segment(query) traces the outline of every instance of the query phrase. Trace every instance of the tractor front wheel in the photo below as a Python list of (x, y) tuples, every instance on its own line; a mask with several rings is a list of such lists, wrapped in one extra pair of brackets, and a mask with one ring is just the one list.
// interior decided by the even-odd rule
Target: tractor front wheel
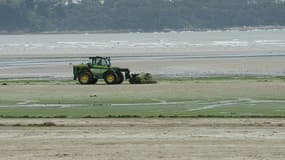
[(117, 75), (116, 74), (112, 72), (107, 72), (109, 73), (106, 73), (104, 77), (104, 81), (108, 84), (116, 84), (117, 80)]
[(93, 79), (90, 73), (88, 72), (84, 72), (80, 74), (78, 79), (80, 83), (81, 84), (85, 84), (83, 85), (87, 84), (90, 84), (93, 80)]

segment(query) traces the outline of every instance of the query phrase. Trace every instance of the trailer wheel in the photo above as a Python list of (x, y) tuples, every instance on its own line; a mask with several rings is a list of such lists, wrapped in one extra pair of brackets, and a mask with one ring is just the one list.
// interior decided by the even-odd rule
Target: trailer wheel
[(85, 84), (90, 84), (93, 80), (92, 76), (91, 75), (89, 72), (83, 72), (79, 75), (78, 79), (80, 83), (80, 84), (87, 85)]

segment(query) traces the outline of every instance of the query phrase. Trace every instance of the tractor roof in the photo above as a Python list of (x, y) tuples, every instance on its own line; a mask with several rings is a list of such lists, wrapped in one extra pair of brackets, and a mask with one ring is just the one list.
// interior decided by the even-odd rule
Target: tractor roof
[(94, 57), (89, 57), (89, 59), (100, 58), (105, 59), (109, 59), (111, 57), (105, 57), (98, 56)]

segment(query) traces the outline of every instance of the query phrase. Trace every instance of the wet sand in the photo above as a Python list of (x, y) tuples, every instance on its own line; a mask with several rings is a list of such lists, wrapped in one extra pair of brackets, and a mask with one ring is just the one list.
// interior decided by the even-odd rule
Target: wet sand
[[(282, 54), (268, 55), (268, 54), (245, 56), (247, 55), (234, 55), (212, 56), (204, 56), (182, 55), (171, 56), (163, 54), (156, 56), (126, 56), (114, 57), (112, 62), (113, 66), (125, 67), (130, 69), (132, 73), (147, 72), (154, 74), (152, 75), (171, 77), (188, 77), (211, 76), (285, 76), (285, 58)], [(15, 59), (10, 57), (11, 58), (5, 58), (0, 60), (0, 78), (30, 78), (53, 79), (72, 79), (72, 67), (74, 64), (87, 63), (88, 58), (76, 57), (78, 58), (54, 58), (50, 57), (40, 58), (19, 58)]]
[(169, 76), (191, 77), (198, 76), (228, 76), (239, 75), (268, 76), (285, 76), (285, 47), (284, 30), (259, 30), (243, 31), (234, 30), (230, 31), (189, 32), (135, 33), (85, 34), (35, 34), (13, 35), (0, 35), (0, 78), (32, 78), (51, 79), (55, 78), (60, 79), (64, 78), (68, 79), (72, 78), (72, 65), (85, 62), (88, 56), (109, 56), (114, 59), (113, 64), (117, 66), (129, 67), (132, 72), (149, 72), (156, 75)]

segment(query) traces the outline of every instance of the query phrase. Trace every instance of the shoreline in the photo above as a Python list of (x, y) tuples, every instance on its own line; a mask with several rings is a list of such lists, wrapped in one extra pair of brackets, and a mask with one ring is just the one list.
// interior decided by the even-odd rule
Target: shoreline
[[(284, 76), (272, 75), (207, 75), (201, 76), (203, 75), (191, 76), (179, 76), (159, 75), (152, 75), (155, 80), (162, 82), (168, 82), (177, 81), (181, 82), (194, 81), (214, 81), (218, 80), (221, 81), (242, 80), (247, 80), (268, 81), (276, 80), (281, 81), (285, 81), (285, 74)], [(6, 78), (0, 78), (0, 85), (9, 85), (3, 83), (8, 83), (23, 84), (23, 85), (36, 83), (37, 84), (48, 84), (53, 82), (58, 84), (59, 85), (62, 83), (68, 83), (68, 84), (72, 83), (76, 84), (78, 80), (73, 80), (73, 77), (10, 77)]]
[(285, 26), (241, 26), (239, 27), (232, 27), (226, 28), (228, 27), (216, 29), (217, 28), (195, 28), (175, 29), (167, 29), (148, 31), (143, 31), (130, 29), (122, 30), (97, 30), (99, 31), (93, 30), (82, 31), (78, 30), (60, 31), (50, 31), (32, 32), (18, 31), (8, 32), (4, 31), (0, 31), (0, 35), (41, 35), (66, 34), (114, 34), (133, 33), (159, 33), (178, 32), (212, 32), (218, 31), (222, 32), (239, 31), (243, 32), (252, 31), (258, 31), (277, 30), (285, 30)]
[[(156, 56), (117, 56), (112, 59), (113, 66), (125, 67), (130, 69), (132, 73), (139, 73), (143, 72), (150, 73), (156, 77), (163, 77), (167, 78), (176, 77), (229, 77), (236, 77), (240, 76), (245, 77), (266, 77), (283, 76), (285, 75), (284, 64), (284, 54), (280, 55), (266, 55), (263, 57), (265, 55), (253, 55), (241, 56), (235, 55), (213, 56), (196, 56), (188, 55), (176, 56), (168, 56), (164, 55)], [(85, 63), (89, 59), (85, 58), (60, 58), (57, 55), (57, 58), (5, 58), (0, 61), (0, 78), (9, 79), (9, 78), (18, 79), (43, 79), (47, 80), (52, 79), (63, 79), (72, 78), (72, 66), (76, 64)]]

